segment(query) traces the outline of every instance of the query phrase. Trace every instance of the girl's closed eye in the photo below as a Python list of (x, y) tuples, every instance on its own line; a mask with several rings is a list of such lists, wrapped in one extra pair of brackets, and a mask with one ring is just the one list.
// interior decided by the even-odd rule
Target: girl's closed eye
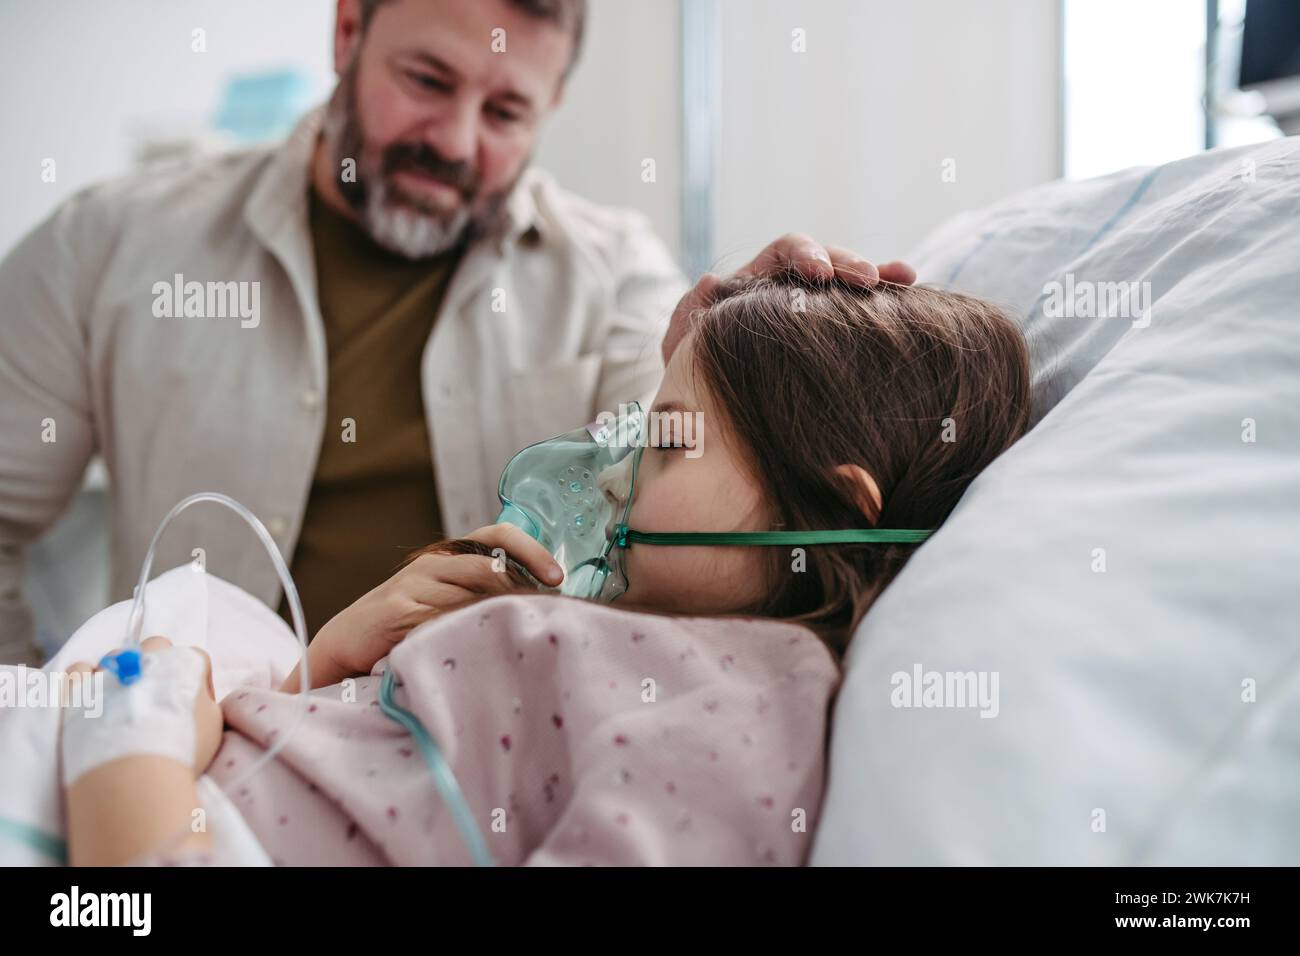
[(682, 453), (694, 451), (696, 447), (696, 442), (692, 439), (669, 438), (661, 441), (654, 446), (657, 450), (664, 452), (678, 452)]
[(688, 427), (683, 428), (675, 424), (662, 430), (657, 441), (652, 442), (654, 447), (664, 450), (688, 451), (697, 448), (697, 439), (692, 433), (692, 429)]

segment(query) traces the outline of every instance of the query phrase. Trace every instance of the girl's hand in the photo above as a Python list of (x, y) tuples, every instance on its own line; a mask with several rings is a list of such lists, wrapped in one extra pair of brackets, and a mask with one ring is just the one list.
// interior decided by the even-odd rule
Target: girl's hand
[[(210, 659), (205, 651), (194, 647), (175, 648), (167, 637), (155, 636), (140, 642), (140, 651), (147, 655), (163, 655), (196, 653), (202, 657), (202, 674), (193, 704), (194, 753), (190, 769), (196, 778), (206, 770), (220, 745), (224, 723), (221, 710), (215, 699), (212, 680)], [(102, 666), (80, 661), (68, 667), (69, 681), (102, 681), (106, 693), (131, 693), (134, 687), (106, 686), (118, 679), (109, 673), (97, 679), (93, 675), (105, 671)], [(129, 755), (132, 746), (130, 740), (119, 743), (123, 753)], [(158, 728), (146, 725), (139, 728), (141, 734), (154, 734)], [(141, 681), (150, 680), (151, 661), (144, 661), (146, 672)], [(65, 721), (64, 733), (69, 732), (69, 725)], [(83, 694), (82, 700), (92, 699)], [(135, 692), (144, 693), (144, 687)]]
[[(542, 545), (519, 528), (504, 523), (478, 529), (467, 538), (491, 550), (491, 554), (456, 554), (432, 549), (421, 554), (382, 584), (368, 592), (325, 624), (309, 645), (310, 678), (313, 687), (327, 686), (349, 676), (365, 674), (416, 626), (441, 613), (459, 607), (483, 596), (504, 593), (518, 587), (519, 581), (508, 572), (507, 558), (517, 562), (544, 584), (559, 585), (564, 572)], [(296, 667), (281, 689), (289, 693), (298, 690), (299, 674)]]
[(212, 690), (210, 659), (198, 648), (174, 647), (166, 638), (154, 637), (141, 642), (143, 674), (127, 687), (98, 667), (82, 661), (69, 668), (69, 694), (61, 738), (70, 865), (108, 866), (138, 862), (151, 852), (206, 850), (212, 843), (205, 828), (194, 829), (195, 813), (201, 808), (196, 782), (211, 762), (221, 742), (223, 719)]

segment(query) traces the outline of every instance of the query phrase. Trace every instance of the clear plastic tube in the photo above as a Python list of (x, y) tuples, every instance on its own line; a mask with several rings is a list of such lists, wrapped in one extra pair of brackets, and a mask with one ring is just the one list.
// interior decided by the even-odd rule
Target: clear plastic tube
[[(276, 757), (302, 722), (308, 711), (311, 684), (308, 656), (308, 636), (300, 598), (287, 566), (274, 540), (260, 519), (238, 501), (224, 494), (213, 492), (203, 492), (188, 496), (174, 506), (161, 522), (149, 546), (140, 575), (127, 625), (126, 648), (135, 649), (140, 645), (145, 609), (147, 587), (157, 547), (163, 533), (174, 518), (192, 505), (207, 502), (223, 505), (243, 518), (258, 537), (271, 559), (288, 599), (295, 632), (301, 648), (297, 697), (299, 701), (297, 718), (285, 734), (277, 734), (270, 747), (242, 773), (222, 789), (232, 793)], [(178, 834), (177, 840), (188, 834), (188, 827), (185, 834)]]

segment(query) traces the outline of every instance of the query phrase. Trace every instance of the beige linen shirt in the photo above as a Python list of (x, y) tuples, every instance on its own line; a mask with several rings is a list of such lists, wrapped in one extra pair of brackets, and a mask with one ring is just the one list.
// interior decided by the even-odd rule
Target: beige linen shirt
[[(102, 455), (111, 487), (111, 598), (129, 598), (151, 537), (170, 507), (194, 491), (219, 491), (240, 500), (264, 521), (287, 561), (293, 553), (323, 435), (345, 423), (325, 421), (326, 347), (308, 225), (308, 167), (322, 118), (317, 109), (277, 147), (219, 156), (182, 169), (149, 171), (84, 190), (64, 204), (0, 262), (0, 661), (14, 657), (33, 631), (21, 590), (26, 547), (56, 520), (76, 495), (91, 456)], [(448, 536), (460, 536), (495, 519), (499, 471), (519, 447), (592, 420), (598, 412), (653, 395), (662, 373), (660, 341), (673, 305), (687, 287), (679, 270), (641, 213), (605, 208), (564, 192), (545, 173), (529, 169), (510, 198), (507, 230), (470, 248), (455, 271), (421, 358), (421, 379), (441, 512)], [(271, 563), (247, 525), (216, 505), (198, 504), (178, 517), (161, 540), (155, 573), (191, 560), (199, 548), (207, 568), (276, 607), (281, 589)]]

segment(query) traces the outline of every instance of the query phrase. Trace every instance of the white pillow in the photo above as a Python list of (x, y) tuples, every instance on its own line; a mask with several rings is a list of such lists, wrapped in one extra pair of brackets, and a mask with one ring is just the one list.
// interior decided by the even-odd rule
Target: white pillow
[[(212, 662), (214, 690), (218, 701), (237, 686), (271, 687), (280, 685), (301, 658), (301, 650), (293, 631), (278, 615), (253, 595), (217, 576), (186, 563), (157, 576), (148, 582), (141, 637), (166, 636), (173, 644), (198, 646), (208, 652)], [(44, 670), (63, 670), (79, 659), (97, 663), (104, 654), (123, 647), (132, 601), (115, 603), (89, 619), (45, 666)]]
[[(942, 226), (914, 257), (922, 280), (995, 299), (1021, 317), (1034, 357), (1035, 427), (977, 479), (941, 531), (925, 544), (868, 615), (855, 638), (834, 718), (828, 789), (813, 864), (1300, 864), (1300, 227), (1300, 140), (1292, 138), (1081, 182), (1050, 184)], [(1149, 326), (1139, 317), (1070, 318), (1045, 309), (1051, 285), (1150, 282)], [(988, 719), (971, 707), (903, 707), (898, 697), (916, 667), (933, 672), (997, 675), (997, 713)]]

